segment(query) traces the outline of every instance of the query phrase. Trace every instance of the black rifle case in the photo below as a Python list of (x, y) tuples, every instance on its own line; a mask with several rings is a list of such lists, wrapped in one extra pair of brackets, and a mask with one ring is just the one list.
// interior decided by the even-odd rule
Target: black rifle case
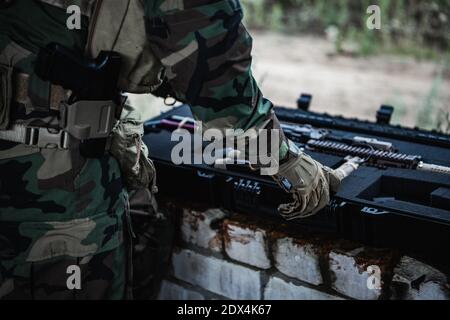
[[(363, 166), (344, 181), (339, 191), (333, 198), (328, 207), (319, 214), (311, 218), (289, 222), (292, 227), (311, 230), (315, 232), (331, 233), (345, 239), (357, 241), (370, 246), (397, 248), (417, 256), (437, 258), (440, 264), (450, 265), (447, 260), (450, 241), (450, 175), (421, 171), (411, 168), (377, 165), (379, 166)], [(224, 170), (204, 165), (174, 165), (171, 161), (172, 147), (179, 142), (171, 142), (172, 130), (154, 125), (159, 121), (177, 116), (192, 117), (189, 107), (184, 105), (147, 122), (145, 140), (158, 172), (159, 195), (177, 200), (203, 204), (208, 207), (220, 207), (231, 211), (255, 215), (263, 219), (272, 219), (282, 221), (277, 212), (278, 204), (289, 201), (288, 195), (269, 177), (265, 177), (254, 173), (244, 167), (235, 167)], [(421, 130), (404, 128), (379, 121), (378, 123), (338, 117), (301, 110), (282, 108), (275, 108), (275, 112), (282, 123), (294, 125), (308, 124), (318, 129), (326, 129), (336, 136), (348, 137), (357, 136), (377, 139), (381, 141), (392, 143), (398, 153), (422, 156), (423, 162), (450, 167), (450, 136)], [(334, 169), (344, 162), (345, 155), (326, 152), (307, 151), (313, 158)], [(288, 137), (303, 146), (300, 139), (294, 135)]]

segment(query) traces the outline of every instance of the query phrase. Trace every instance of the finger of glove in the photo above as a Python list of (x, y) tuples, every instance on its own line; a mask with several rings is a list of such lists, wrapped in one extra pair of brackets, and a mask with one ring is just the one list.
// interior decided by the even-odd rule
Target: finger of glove
[(336, 171), (330, 168), (326, 167), (323, 168), (323, 169), (326, 180), (328, 185), (332, 192), (337, 192), (343, 179)]
[(281, 215), (290, 215), (294, 213), (294, 212), (299, 210), (297, 209), (302, 206), (302, 200), (297, 193), (292, 193), (293, 201), (285, 204), (281, 204), (278, 209)]
[(326, 206), (330, 200), (330, 195), (327, 182), (325, 177), (322, 173), (318, 185), (308, 194), (301, 195), (297, 193), (293, 194), (294, 201), (288, 204), (281, 205), (279, 209), (281, 215), (289, 220), (300, 218), (306, 218), (312, 216), (316, 214)]

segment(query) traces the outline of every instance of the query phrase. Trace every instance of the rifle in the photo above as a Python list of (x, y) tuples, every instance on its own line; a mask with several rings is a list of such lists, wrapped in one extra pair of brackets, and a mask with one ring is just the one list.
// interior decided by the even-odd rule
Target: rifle
[(316, 129), (309, 125), (295, 125), (282, 124), (281, 126), (286, 136), (295, 142), (303, 144), (305, 149), (318, 152), (344, 156), (348, 160), (352, 157), (356, 157), (363, 160), (359, 163), (380, 168), (392, 167), (409, 169), (450, 175), (450, 167), (441, 166), (433, 164), (429, 164), (422, 161), (422, 156), (418, 155), (411, 155), (397, 152), (391, 142), (370, 138), (347, 134), (343, 136), (332, 135), (330, 131), (322, 129)]
[[(335, 155), (344, 157), (348, 163), (353, 163), (355, 171), (361, 165), (373, 166), (379, 168), (386, 168), (391, 167), (417, 170), (442, 174), (450, 175), (450, 167), (441, 166), (433, 164), (429, 164), (422, 161), (422, 156), (418, 155), (413, 155), (397, 152), (393, 143), (386, 141), (349, 134), (339, 136), (326, 129), (317, 129), (310, 125), (301, 125), (281, 124), (281, 127), (287, 137), (302, 147), (304, 151), (306, 150)], [(195, 124), (195, 120), (191, 118), (174, 115), (169, 118), (156, 121), (146, 122), (146, 133), (158, 127), (162, 127), (172, 130), (183, 128), (193, 132)], [(345, 172), (347, 177), (353, 170)]]

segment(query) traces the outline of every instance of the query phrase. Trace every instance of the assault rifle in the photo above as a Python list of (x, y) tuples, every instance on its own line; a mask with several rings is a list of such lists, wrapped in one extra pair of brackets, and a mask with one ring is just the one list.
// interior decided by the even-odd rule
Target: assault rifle
[(296, 125), (282, 124), (281, 126), (286, 136), (295, 142), (300, 143), (307, 150), (332, 154), (347, 157), (358, 157), (362, 159), (364, 164), (381, 168), (391, 167), (411, 169), (450, 175), (450, 167), (426, 163), (422, 161), (422, 156), (418, 155), (411, 155), (397, 152), (393, 143), (373, 138), (362, 137), (354, 134), (347, 134), (340, 136), (331, 133), (331, 131), (323, 129), (316, 129), (309, 125)]
[[(422, 161), (422, 156), (418, 155), (413, 155), (397, 152), (393, 143), (387, 141), (350, 134), (337, 135), (326, 129), (317, 129), (309, 125), (303, 125), (281, 124), (281, 127), (287, 137), (299, 145), (305, 151), (312, 151), (340, 156), (344, 157), (347, 160), (361, 159), (360, 164), (377, 167), (382, 169), (387, 167), (404, 168), (450, 175), (450, 167), (426, 163)], [(195, 125), (195, 120), (189, 117), (184, 117), (176, 115), (172, 115), (167, 119), (146, 122), (146, 133), (159, 127), (174, 130), (180, 127), (193, 132)]]

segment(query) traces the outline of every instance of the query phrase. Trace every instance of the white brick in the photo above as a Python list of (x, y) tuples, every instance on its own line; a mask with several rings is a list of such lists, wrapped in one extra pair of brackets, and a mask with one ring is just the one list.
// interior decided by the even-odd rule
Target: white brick
[(382, 291), (381, 289), (369, 289), (368, 280), (371, 275), (363, 265), (358, 265), (355, 257), (365, 249), (360, 248), (349, 252), (338, 252), (332, 251), (329, 255), (330, 269), (332, 284), (332, 288), (338, 292), (352, 298), (363, 300), (376, 300), (380, 298)]
[(222, 249), (222, 238), (219, 230), (213, 229), (213, 224), (225, 218), (226, 214), (221, 210), (217, 209), (213, 209), (203, 212), (185, 209), (183, 212), (183, 218), (181, 228), (181, 233), (183, 241), (190, 243), (202, 248), (209, 249), (216, 252), (220, 252)]
[(341, 298), (319, 291), (315, 289), (297, 285), (285, 281), (277, 277), (272, 277), (264, 290), (264, 299), (267, 300), (342, 300)]
[(267, 234), (265, 230), (257, 228), (249, 227), (233, 224), (233, 222), (227, 222), (225, 230), (225, 251), (231, 259), (263, 269), (268, 269), (272, 266), (267, 253), (269, 252)]
[(212, 257), (207, 257), (189, 250), (182, 250), (174, 253), (172, 261), (174, 273), (174, 276), (179, 279), (225, 297), (237, 300), (261, 300), (261, 295), (260, 291), (261, 285), (261, 276), (259, 271), (255, 271), (229, 262)]
[(281, 272), (286, 275), (315, 285), (319, 285), (323, 283), (323, 278), (321, 273), (319, 264), (320, 254), (318, 248), (311, 244), (301, 244), (290, 238), (281, 238), (276, 241), (273, 247), (273, 252), (276, 268)]
[(392, 299), (423, 300), (450, 300), (450, 292), (447, 277), (442, 273), (434, 268), (412, 258), (405, 256), (404, 255), (394, 271), (394, 276), (391, 285)]
[(179, 285), (168, 281), (163, 281), (160, 292), (158, 296), (158, 300), (205, 300), (202, 294)]

